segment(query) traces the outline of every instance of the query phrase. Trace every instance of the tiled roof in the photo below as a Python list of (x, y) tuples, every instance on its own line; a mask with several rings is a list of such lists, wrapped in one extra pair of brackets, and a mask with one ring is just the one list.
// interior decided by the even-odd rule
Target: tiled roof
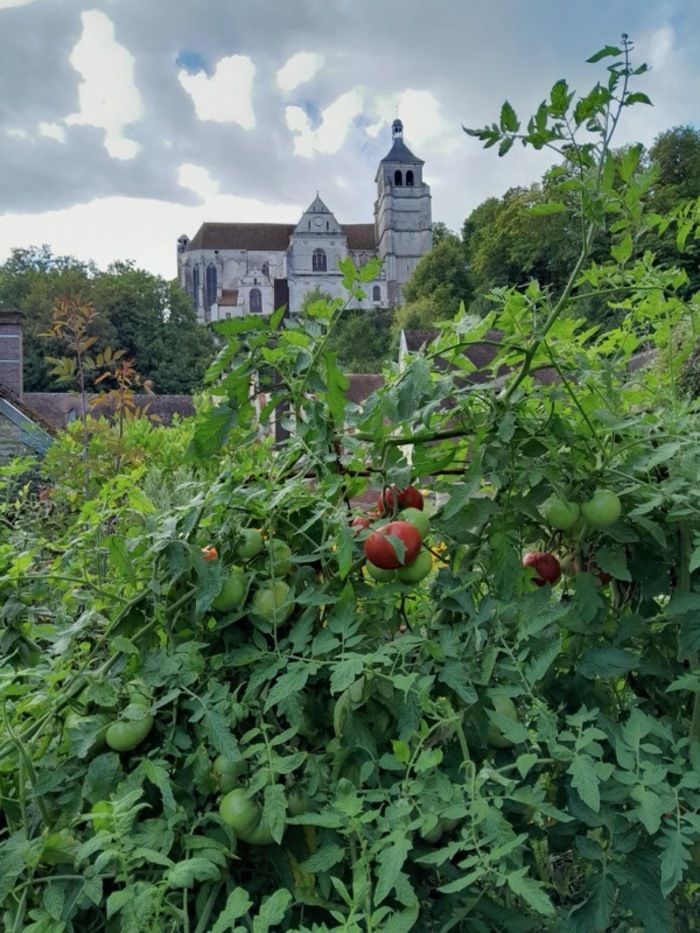
[[(80, 416), (81, 408), (81, 397), (76, 393), (58, 393), (25, 393), (23, 400), (33, 412), (37, 413), (43, 424), (48, 424), (53, 432), (66, 427), (69, 422)], [(136, 395), (136, 403), (139, 407), (148, 405), (147, 416), (157, 416), (161, 423), (167, 424), (171, 422), (174, 414), (186, 417), (194, 415), (195, 411), (191, 395)], [(94, 412), (95, 416), (108, 416), (114, 412), (107, 406), (99, 406)], [(90, 393), (88, 397), (88, 405), (96, 398), (96, 394)]]
[(16, 395), (0, 384), (0, 398), (5, 400), (44, 431), (52, 435), (56, 434), (56, 427), (53, 422), (44, 415), (44, 413), (33, 405), (30, 399), (30, 394), (24, 394), (23, 398), (19, 399)]
[[(289, 246), (289, 240), (295, 229), (294, 225), (268, 223), (214, 223), (204, 222), (187, 246), (187, 251), (210, 250), (286, 251)], [(352, 250), (373, 250), (375, 246), (375, 231), (374, 224), (351, 224), (342, 226), (343, 233), (348, 237), (348, 248)]]
[(394, 139), (391, 149), (381, 161), (383, 163), (400, 163), (425, 164), (424, 161), (416, 157), (408, 148), (401, 137)]
[(384, 380), (382, 376), (377, 374), (348, 374), (350, 384), (346, 392), (346, 397), (351, 403), (360, 404), (371, 394), (383, 386)]

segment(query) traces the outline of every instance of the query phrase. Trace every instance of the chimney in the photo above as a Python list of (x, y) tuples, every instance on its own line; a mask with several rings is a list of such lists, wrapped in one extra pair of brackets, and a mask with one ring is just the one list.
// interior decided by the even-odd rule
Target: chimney
[(13, 309), (0, 309), (0, 386), (8, 390), (20, 399), (23, 393), (23, 328), (24, 314), (20, 311)]

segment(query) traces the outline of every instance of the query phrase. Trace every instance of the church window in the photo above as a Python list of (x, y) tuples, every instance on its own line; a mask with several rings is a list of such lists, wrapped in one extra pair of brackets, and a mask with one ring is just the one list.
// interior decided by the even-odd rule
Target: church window
[(269, 277), (269, 264), (266, 260), (262, 265), (261, 270), (263, 276), (268, 277)]
[(195, 266), (192, 272), (192, 292), (193, 304), (196, 310), (199, 303), (200, 271), (198, 266)]
[(252, 288), (249, 294), (249, 308), (251, 313), (262, 313), (262, 298), (260, 289), (256, 288)]
[(401, 171), (397, 169), (394, 174), (394, 184), (397, 186), (403, 186), (403, 180)]
[(408, 170), (406, 173), (406, 185), (409, 186), (413, 186), (414, 184), (414, 174), (412, 170)]
[(312, 271), (317, 272), (327, 272), (327, 259), (325, 251), (322, 249), (318, 248), (313, 251), (312, 258)]
[(379, 302), (381, 299), (381, 295), (380, 288), (378, 285), (374, 285), (372, 292), (372, 300), (375, 302)]
[(206, 270), (206, 287), (205, 306), (208, 308), (212, 306), (217, 300), (217, 271), (215, 265), (209, 264)]
[(329, 223), (330, 222), (326, 221), (326, 229), (329, 230)]

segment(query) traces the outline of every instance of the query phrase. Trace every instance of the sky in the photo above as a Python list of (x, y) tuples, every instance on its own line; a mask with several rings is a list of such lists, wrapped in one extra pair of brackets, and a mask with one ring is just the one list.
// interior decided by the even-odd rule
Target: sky
[(458, 231), (465, 217), (484, 199), (538, 179), (551, 162), (550, 155), (516, 147), (503, 159), (462, 131), (496, 120), (506, 98), (522, 117), (532, 113), (558, 78), (583, 92), (605, 75), (605, 63), (585, 64), (592, 53), (627, 32), (636, 44), (635, 60), (652, 66), (637, 84), (655, 103), (626, 111), (616, 142), (639, 141), (650, 146), (657, 134), (673, 126), (700, 123), (700, 0), (305, 0), (0, 0), (0, 262), (16, 247), (47, 243), (56, 252), (94, 260), (102, 269), (112, 261), (130, 259), (153, 273), (175, 277), (176, 238), (185, 232), (191, 238), (203, 221), (295, 223), (318, 191), (341, 223), (372, 222), (376, 166), (391, 146), (391, 121), (400, 114), (408, 147), (426, 162), (424, 175), (432, 190), (433, 218)]

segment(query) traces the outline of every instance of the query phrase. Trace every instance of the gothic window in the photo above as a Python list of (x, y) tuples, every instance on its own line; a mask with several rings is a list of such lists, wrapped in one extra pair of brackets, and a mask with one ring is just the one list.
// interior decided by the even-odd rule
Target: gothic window
[(209, 264), (206, 270), (206, 286), (205, 305), (208, 309), (217, 301), (217, 271), (214, 264)]
[(192, 283), (192, 273), (190, 267), (184, 267), (184, 280), (183, 284), (184, 290), (191, 298), (193, 294)]
[(402, 174), (400, 170), (396, 170), (394, 174), (394, 184), (397, 186), (403, 186), (403, 181)]
[(262, 265), (261, 269), (262, 275), (268, 278), (269, 278), (269, 264), (266, 260)]
[(408, 170), (406, 173), (406, 185), (409, 186), (413, 186), (414, 184), (414, 174), (412, 170)]
[(381, 298), (380, 286), (374, 285), (372, 292), (372, 300), (375, 302), (379, 302)]
[(312, 271), (317, 272), (327, 272), (327, 259), (325, 251), (322, 249), (318, 248), (313, 251), (312, 258)]
[(262, 313), (262, 298), (260, 289), (256, 288), (252, 288), (249, 294), (249, 308), (251, 313)]
[(200, 273), (199, 267), (195, 266), (192, 271), (192, 296), (194, 308), (197, 309), (199, 302)]

